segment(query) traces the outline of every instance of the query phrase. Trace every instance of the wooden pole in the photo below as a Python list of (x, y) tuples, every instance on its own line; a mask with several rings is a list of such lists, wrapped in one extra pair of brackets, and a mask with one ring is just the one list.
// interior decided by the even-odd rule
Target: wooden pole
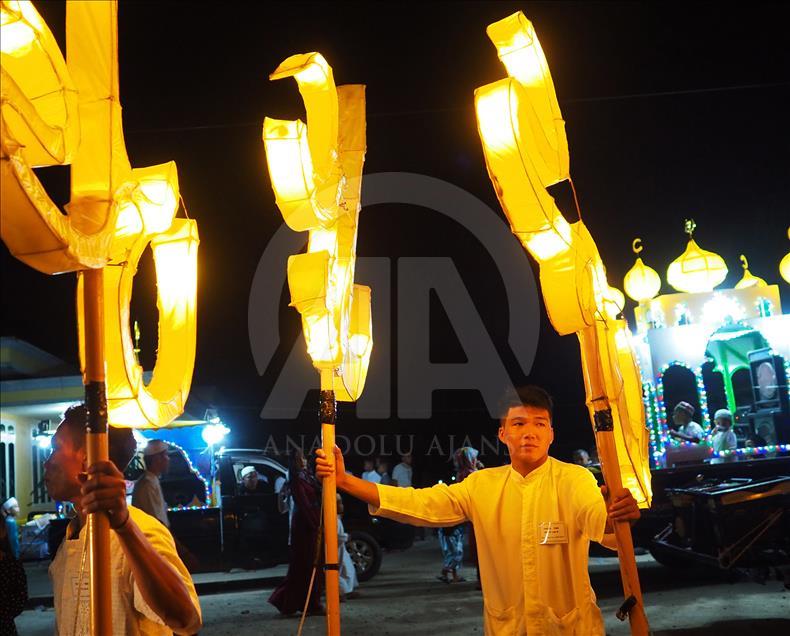
[[(330, 476), (324, 479), (322, 484), (325, 561), (326, 619), (327, 636), (340, 636), (339, 570), (338, 555), (336, 480), (334, 472)], [(322, 447), (329, 461), (334, 465), (336, 402), (333, 387), (333, 371), (321, 370), (320, 412), (322, 427)]]
[[(594, 410), (593, 421), (596, 443), (606, 486), (610, 494), (623, 488), (613, 431), (613, 417), (598, 363), (600, 352), (595, 323), (579, 333), (583, 356), (587, 364), (584, 370), (587, 382), (588, 400)], [(628, 615), (632, 636), (649, 636), (649, 624), (645, 613), (629, 521), (612, 522), (616, 541), (620, 571), (625, 601), (617, 617), (623, 619), (621, 612)]]
[[(103, 295), (103, 269), (90, 269), (82, 273), (84, 280), (85, 346), (85, 391), (88, 422), (86, 441), (88, 465), (108, 460), (108, 427), (105, 378)], [(89, 515), (87, 528), (89, 548), (90, 588), (90, 613), (91, 635), (102, 636), (113, 633), (112, 625), (110, 567), (110, 534), (109, 518), (104, 514), (94, 513)]]

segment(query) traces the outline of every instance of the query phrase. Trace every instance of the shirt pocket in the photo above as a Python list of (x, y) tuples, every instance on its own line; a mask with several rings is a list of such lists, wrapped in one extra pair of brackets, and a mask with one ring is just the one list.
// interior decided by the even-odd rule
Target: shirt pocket
[(559, 618), (551, 607), (546, 606), (545, 619), (544, 623), (546, 636), (571, 636), (577, 633), (576, 630), (579, 623), (580, 614), (578, 606)]
[(518, 631), (518, 622), (516, 619), (516, 608), (512, 607), (502, 610), (496, 609), (486, 604), (484, 605), (485, 625), (485, 636), (521, 636), (525, 630)]

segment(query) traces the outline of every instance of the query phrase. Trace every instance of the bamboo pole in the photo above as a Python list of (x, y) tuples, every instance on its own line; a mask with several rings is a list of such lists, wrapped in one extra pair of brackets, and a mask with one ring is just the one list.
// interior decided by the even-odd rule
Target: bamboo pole
[[(84, 280), (85, 346), (85, 391), (88, 422), (86, 441), (88, 465), (108, 460), (108, 427), (105, 378), (103, 301), (103, 269), (90, 269), (82, 273)], [(91, 635), (101, 636), (113, 633), (112, 629), (110, 567), (110, 533), (109, 519), (105, 514), (93, 513), (88, 516), (87, 537), (89, 545), (90, 591), (90, 613)]]
[[(334, 472), (324, 480), (322, 485), (325, 558), (326, 622), (328, 636), (340, 636), (339, 570), (338, 555), (336, 480)], [(333, 388), (333, 371), (321, 370), (320, 412), (322, 433), (322, 447), (328, 460), (334, 465), (336, 403)]]
[[(623, 489), (613, 431), (613, 419), (598, 361), (600, 353), (596, 328), (594, 323), (579, 333), (583, 361), (587, 361), (584, 370), (587, 387), (588, 404), (594, 409), (593, 422), (595, 438), (605, 482), (609, 493), (618, 492)], [(649, 626), (644, 606), (636, 563), (630, 525), (628, 521), (612, 522), (617, 548), (619, 565), (625, 600), (617, 617), (623, 619), (621, 612), (628, 615), (632, 636), (649, 636)]]

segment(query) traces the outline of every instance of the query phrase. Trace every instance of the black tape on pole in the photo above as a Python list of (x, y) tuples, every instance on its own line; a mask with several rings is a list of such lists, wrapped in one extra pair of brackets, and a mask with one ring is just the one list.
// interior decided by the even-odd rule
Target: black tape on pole
[(104, 382), (91, 381), (85, 386), (86, 406), (88, 412), (87, 433), (93, 434), (108, 433), (107, 401), (106, 398), (106, 388)]
[(594, 426), (595, 432), (612, 432), (614, 427), (612, 412), (610, 408), (594, 412)]
[(331, 424), (335, 424), (336, 418), (336, 404), (335, 395), (333, 390), (322, 390), (320, 393), (320, 405), (319, 414), (321, 423)]

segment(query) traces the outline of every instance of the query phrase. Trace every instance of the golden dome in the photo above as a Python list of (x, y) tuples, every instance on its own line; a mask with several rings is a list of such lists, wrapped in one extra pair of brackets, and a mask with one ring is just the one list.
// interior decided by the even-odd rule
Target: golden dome
[[(634, 265), (626, 274), (624, 278), (624, 287), (625, 291), (630, 298), (638, 302), (642, 302), (654, 298), (659, 291), (661, 286), (661, 279), (657, 272), (652, 268), (644, 264), (641, 258), (637, 257)], [(633, 241), (632, 248), (635, 254), (639, 254), (642, 250), (641, 239), (638, 238)]]
[(692, 234), (696, 225), (693, 220), (686, 220), (686, 231), (689, 235), (689, 239), (686, 249), (683, 254), (672, 262), (667, 269), (667, 282), (678, 291), (687, 293), (710, 292), (726, 278), (728, 270), (723, 258), (717, 254), (701, 249), (693, 239)]
[(754, 286), (763, 287), (767, 285), (766, 281), (759, 277), (752, 275), (748, 269), (748, 261), (744, 255), (740, 255), (740, 258), (744, 272), (743, 276), (739, 282), (735, 285), (735, 289), (740, 289)]

